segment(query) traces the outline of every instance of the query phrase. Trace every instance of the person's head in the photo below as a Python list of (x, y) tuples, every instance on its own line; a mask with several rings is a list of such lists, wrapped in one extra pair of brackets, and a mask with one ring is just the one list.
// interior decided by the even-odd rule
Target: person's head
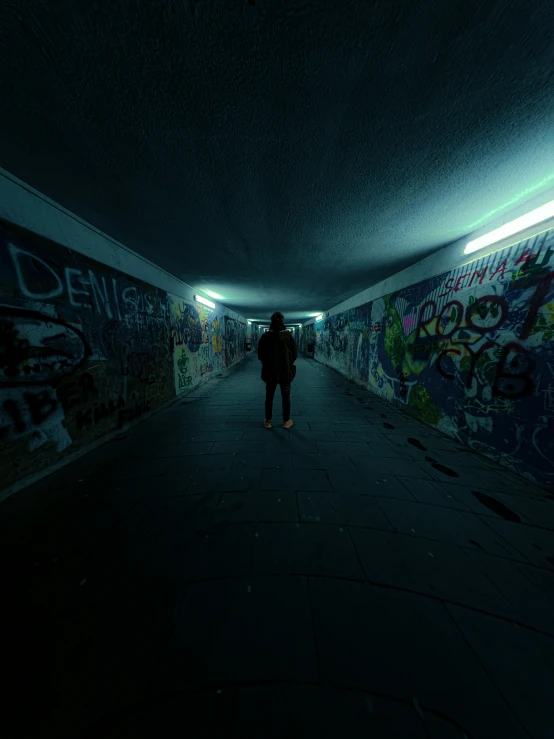
[(271, 322), (272, 326), (280, 327), (284, 327), (284, 317), (282, 313), (277, 311), (277, 312), (273, 313), (271, 317)]

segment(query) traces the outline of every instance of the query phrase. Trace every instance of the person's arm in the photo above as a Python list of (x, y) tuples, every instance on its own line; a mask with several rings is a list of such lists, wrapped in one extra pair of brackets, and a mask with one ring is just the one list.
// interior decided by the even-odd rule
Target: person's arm
[(262, 334), (258, 342), (258, 359), (263, 362), (263, 351), (264, 341), (266, 334)]

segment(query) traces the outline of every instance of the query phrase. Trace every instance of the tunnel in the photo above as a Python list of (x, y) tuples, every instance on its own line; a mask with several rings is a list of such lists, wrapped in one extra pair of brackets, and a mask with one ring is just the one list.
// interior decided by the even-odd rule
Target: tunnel
[(0, 533), (4, 635), (1, 734), (8, 739), (190, 736), (475, 739), (551, 739), (554, 735), (554, 136), (554, 6), (546, 0), (394, 0), (113, 0), (21, 0), (0, 4)]

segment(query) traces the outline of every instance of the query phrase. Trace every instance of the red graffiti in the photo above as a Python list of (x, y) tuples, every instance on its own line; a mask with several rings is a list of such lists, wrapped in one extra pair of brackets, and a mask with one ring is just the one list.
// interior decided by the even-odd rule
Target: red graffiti
[(538, 255), (536, 254), (530, 254), (531, 250), (532, 249), (528, 248), (523, 253), (515, 262), (515, 264), (519, 264), (536, 259)]
[(492, 281), (494, 277), (498, 274), (500, 274), (500, 278), (498, 279), (503, 279), (504, 277), (505, 272), (507, 268), (507, 264), (508, 260), (504, 259), (499, 265), (489, 278), (489, 282)]
[[(432, 336), (427, 329), (427, 324), (431, 322), (435, 318), (437, 309), (435, 301), (429, 300), (424, 303), (420, 308), (418, 319), (417, 332), (415, 339), (416, 343), (420, 340), (421, 330), (422, 328), (428, 337)], [(425, 313), (426, 309), (431, 306), (432, 308), (432, 314), (429, 318), (425, 318)]]
[(536, 320), (537, 316), (539, 310), (545, 302), (551, 288), (554, 277), (554, 272), (549, 272), (538, 285), (531, 301), (528, 313), (519, 336), (521, 340), (527, 339), (530, 335)]
[(482, 284), (486, 274), (488, 267), (485, 267), (481, 270), (475, 270), (472, 274), (471, 279), (469, 282), (468, 287), (471, 287), (475, 278), (477, 277), (479, 278), (479, 282), (480, 286)]
[[(452, 300), (443, 307), (439, 314), (436, 326), (436, 334), (442, 338), (448, 338), (453, 335), (456, 330), (458, 329), (462, 319), (464, 310), (462, 303), (456, 300)], [(447, 333), (439, 329), (443, 322), (444, 314), (450, 309), (456, 309), (456, 320), (453, 328)]]
[(461, 286), (461, 282), (472, 273), (467, 273), (462, 275), (461, 275), (457, 278), (456, 283), (454, 287), (454, 291), (457, 292), (462, 290), (464, 288)]
[[(481, 270), (476, 269), (472, 272), (464, 273), (456, 278), (452, 277), (448, 278), (444, 285), (445, 291), (438, 296), (439, 298), (448, 296), (452, 291), (457, 292), (461, 291), (466, 288), (470, 288), (477, 279), (479, 285), (482, 285), (488, 270), (488, 266), (484, 266)], [(498, 266), (493, 273), (489, 276), (488, 281), (492, 281), (497, 275), (499, 280), (504, 279), (507, 266), (507, 259), (504, 259)], [(536, 254), (523, 258), (526, 255), (522, 255), (516, 264), (520, 261), (524, 261), (535, 258)], [(468, 277), (470, 278), (468, 283), (464, 285), (461, 283)]]
[(446, 282), (445, 284), (446, 292), (440, 294), (438, 297), (443, 297), (447, 296), (450, 292), (452, 288), (452, 283), (454, 282), (453, 278), (449, 278)]

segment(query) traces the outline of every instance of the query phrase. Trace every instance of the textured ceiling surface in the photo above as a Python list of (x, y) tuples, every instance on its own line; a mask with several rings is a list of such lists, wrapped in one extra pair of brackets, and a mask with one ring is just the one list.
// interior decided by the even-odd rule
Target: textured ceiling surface
[(415, 262), (554, 184), (554, 3), (550, 0), (295, 0), (5, 0), (0, 5), (0, 165), (89, 222), (192, 285), (220, 293), (224, 303), (248, 317), (262, 317), (280, 309), (291, 322), (330, 307)]

